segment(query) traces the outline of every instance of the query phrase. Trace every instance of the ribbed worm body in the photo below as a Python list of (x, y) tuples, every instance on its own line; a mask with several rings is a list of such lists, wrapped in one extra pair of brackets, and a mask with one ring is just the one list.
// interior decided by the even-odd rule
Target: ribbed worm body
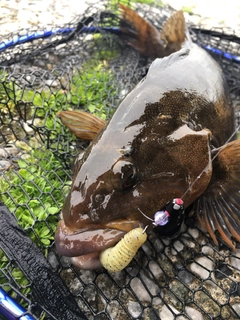
[(100, 253), (100, 260), (104, 268), (105, 268), (109, 271), (116, 272), (123, 270), (131, 261), (134, 257), (141, 246), (147, 239), (147, 235), (142, 228), (135, 228), (126, 234), (123, 239), (122, 239), (113, 247), (107, 249)]

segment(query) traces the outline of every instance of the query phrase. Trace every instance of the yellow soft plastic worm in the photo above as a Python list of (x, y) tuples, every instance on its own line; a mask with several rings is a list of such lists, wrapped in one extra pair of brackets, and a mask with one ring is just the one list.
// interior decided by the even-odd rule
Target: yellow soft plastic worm
[(113, 272), (117, 272), (122, 270), (129, 264), (136, 254), (138, 250), (147, 239), (147, 235), (145, 231), (141, 228), (136, 228), (125, 234), (124, 238), (119, 241), (115, 246), (107, 249), (101, 252), (100, 256), (100, 260), (104, 268), (105, 268), (109, 271)]

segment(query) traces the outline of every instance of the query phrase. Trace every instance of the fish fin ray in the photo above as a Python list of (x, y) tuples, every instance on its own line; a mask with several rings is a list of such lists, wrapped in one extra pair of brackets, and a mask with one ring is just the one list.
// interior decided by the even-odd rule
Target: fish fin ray
[(165, 50), (169, 52), (170, 53), (180, 50), (182, 46), (186, 39), (187, 28), (186, 27), (184, 15), (182, 10), (179, 10), (174, 13), (171, 17), (167, 19), (163, 26), (161, 33), (160, 31), (160, 36), (163, 41), (167, 44)]
[(215, 233), (214, 226), (211, 219), (209, 219), (209, 215), (205, 213), (209, 212), (208, 203), (203, 195), (195, 202), (194, 207), (194, 211), (198, 213), (197, 214), (198, 220), (200, 224), (209, 234), (215, 244), (218, 245), (218, 242)]
[(66, 111), (61, 111), (57, 113), (57, 115), (65, 126), (67, 126), (69, 129), (76, 137), (87, 140), (93, 140), (100, 130), (105, 126), (106, 122), (90, 113), (82, 111), (76, 110), (70, 110)]
[(212, 178), (206, 190), (194, 203), (194, 209), (197, 214), (198, 220), (201, 226), (207, 230), (216, 245), (218, 243), (215, 235), (216, 230), (219, 233), (222, 239), (230, 248), (234, 249), (235, 245), (232, 238), (240, 242), (240, 140), (235, 140), (214, 151), (217, 156), (213, 162), (213, 173)]
[(148, 57), (155, 58), (164, 56), (163, 51), (164, 51), (165, 43), (160, 37), (160, 33), (155, 27), (133, 10), (125, 5), (119, 4), (120, 12), (121, 10), (121, 15), (120, 28), (123, 34), (122, 37), (128, 44), (137, 50), (144, 55)]

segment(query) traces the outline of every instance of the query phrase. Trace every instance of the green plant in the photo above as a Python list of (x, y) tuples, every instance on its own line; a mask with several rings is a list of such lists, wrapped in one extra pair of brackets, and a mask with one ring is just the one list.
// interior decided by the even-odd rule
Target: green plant
[[(47, 86), (37, 89), (26, 86), (0, 71), (0, 115), (2, 122), (0, 126), (6, 126), (19, 118), (31, 121), (37, 118), (39, 119), (37, 126), (43, 130), (48, 132), (48, 136), (52, 141), (56, 141), (59, 134), (66, 133), (60, 121), (56, 116), (57, 111), (79, 108), (91, 112), (105, 120), (113, 111), (109, 112), (109, 98), (116, 95), (116, 86), (113, 73), (108, 66), (109, 60), (116, 58), (118, 54), (117, 50), (110, 51), (101, 34), (92, 37), (102, 49), (95, 52), (94, 59), (90, 60), (74, 71), (72, 77), (65, 88), (58, 89)], [(44, 145), (38, 143), (36, 139), (26, 136), (27, 142), (19, 141), (13, 136), (10, 141), (16, 145), (22, 152), (21, 158), (15, 161), (15, 169), (4, 172), (0, 177), (0, 199), (16, 217), (20, 226), (24, 228), (31, 238), (42, 250), (46, 256), (53, 241), (58, 219), (58, 214), (61, 209), (70, 184), (70, 172), (65, 171), (60, 160)], [(0, 285), (5, 284), (7, 280), (3, 269), (11, 267), (11, 275), (20, 286), (23, 294), (27, 294), (30, 290), (28, 282), (20, 269), (10, 263), (4, 253), (0, 249)]]
[[(25, 295), (29, 293), (31, 289), (30, 290), (30, 285), (28, 281), (21, 270), (16, 266), (15, 267), (14, 263), (9, 264), (9, 261), (2, 250), (0, 248), (0, 287), (3, 287), (6, 292), (11, 291), (11, 287), (7, 286), (8, 281), (7, 279), (7, 275), (11, 274), (11, 275), (21, 288), (20, 289), (21, 293)], [(15, 299), (15, 295), (14, 292), (11, 292), (11, 296)], [(24, 304), (27, 306), (25, 302), (21, 301)]]
[(56, 214), (61, 210), (68, 186), (69, 177), (62, 167), (60, 161), (49, 151), (44, 148), (42, 149), (32, 149), (25, 159), (18, 159), (19, 171), (7, 171), (0, 179), (0, 197), (12, 213), (14, 211), (19, 223), (24, 229), (28, 230), (32, 239), (40, 245), (47, 248), (53, 240), (53, 234), (55, 231), (58, 219)]
[(130, 7), (132, 8), (134, 7), (130, 4), (135, 3), (147, 4), (151, 5), (158, 6), (162, 7), (163, 6), (163, 2), (160, 0), (112, 0), (111, 2), (111, 6), (113, 7), (117, 7), (117, 4), (120, 3), (122, 4)]
[(192, 14), (193, 14), (194, 10), (195, 7), (193, 6), (182, 6), (182, 10), (187, 13)]
[[(106, 69), (103, 62), (97, 63), (89, 62), (84, 64), (82, 69), (76, 71), (72, 79), (72, 83), (70, 91), (71, 93), (71, 104), (79, 107), (89, 111), (95, 115), (105, 120), (109, 116), (108, 113), (109, 106), (107, 102), (108, 97), (116, 95), (116, 86), (112, 72)], [(113, 107), (111, 110), (113, 111)]]

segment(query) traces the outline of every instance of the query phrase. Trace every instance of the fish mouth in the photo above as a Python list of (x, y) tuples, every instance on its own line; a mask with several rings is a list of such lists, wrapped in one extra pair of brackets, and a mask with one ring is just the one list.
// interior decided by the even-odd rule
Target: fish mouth
[(102, 251), (108, 248), (113, 246), (121, 240), (126, 233), (134, 228), (142, 227), (141, 223), (137, 221), (127, 221), (111, 222), (106, 224), (102, 227), (97, 227), (93, 225), (87, 228), (81, 229), (74, 232), (66, 226), (62, 219), (58, 224), (55, 237), (55, 241), (56, 249), (59, 254), (64, 256), (71, 257), (71, 262), (76, 266), (81, 269), (97, 269), (102, 266), (99, 259), (99, 256)]

